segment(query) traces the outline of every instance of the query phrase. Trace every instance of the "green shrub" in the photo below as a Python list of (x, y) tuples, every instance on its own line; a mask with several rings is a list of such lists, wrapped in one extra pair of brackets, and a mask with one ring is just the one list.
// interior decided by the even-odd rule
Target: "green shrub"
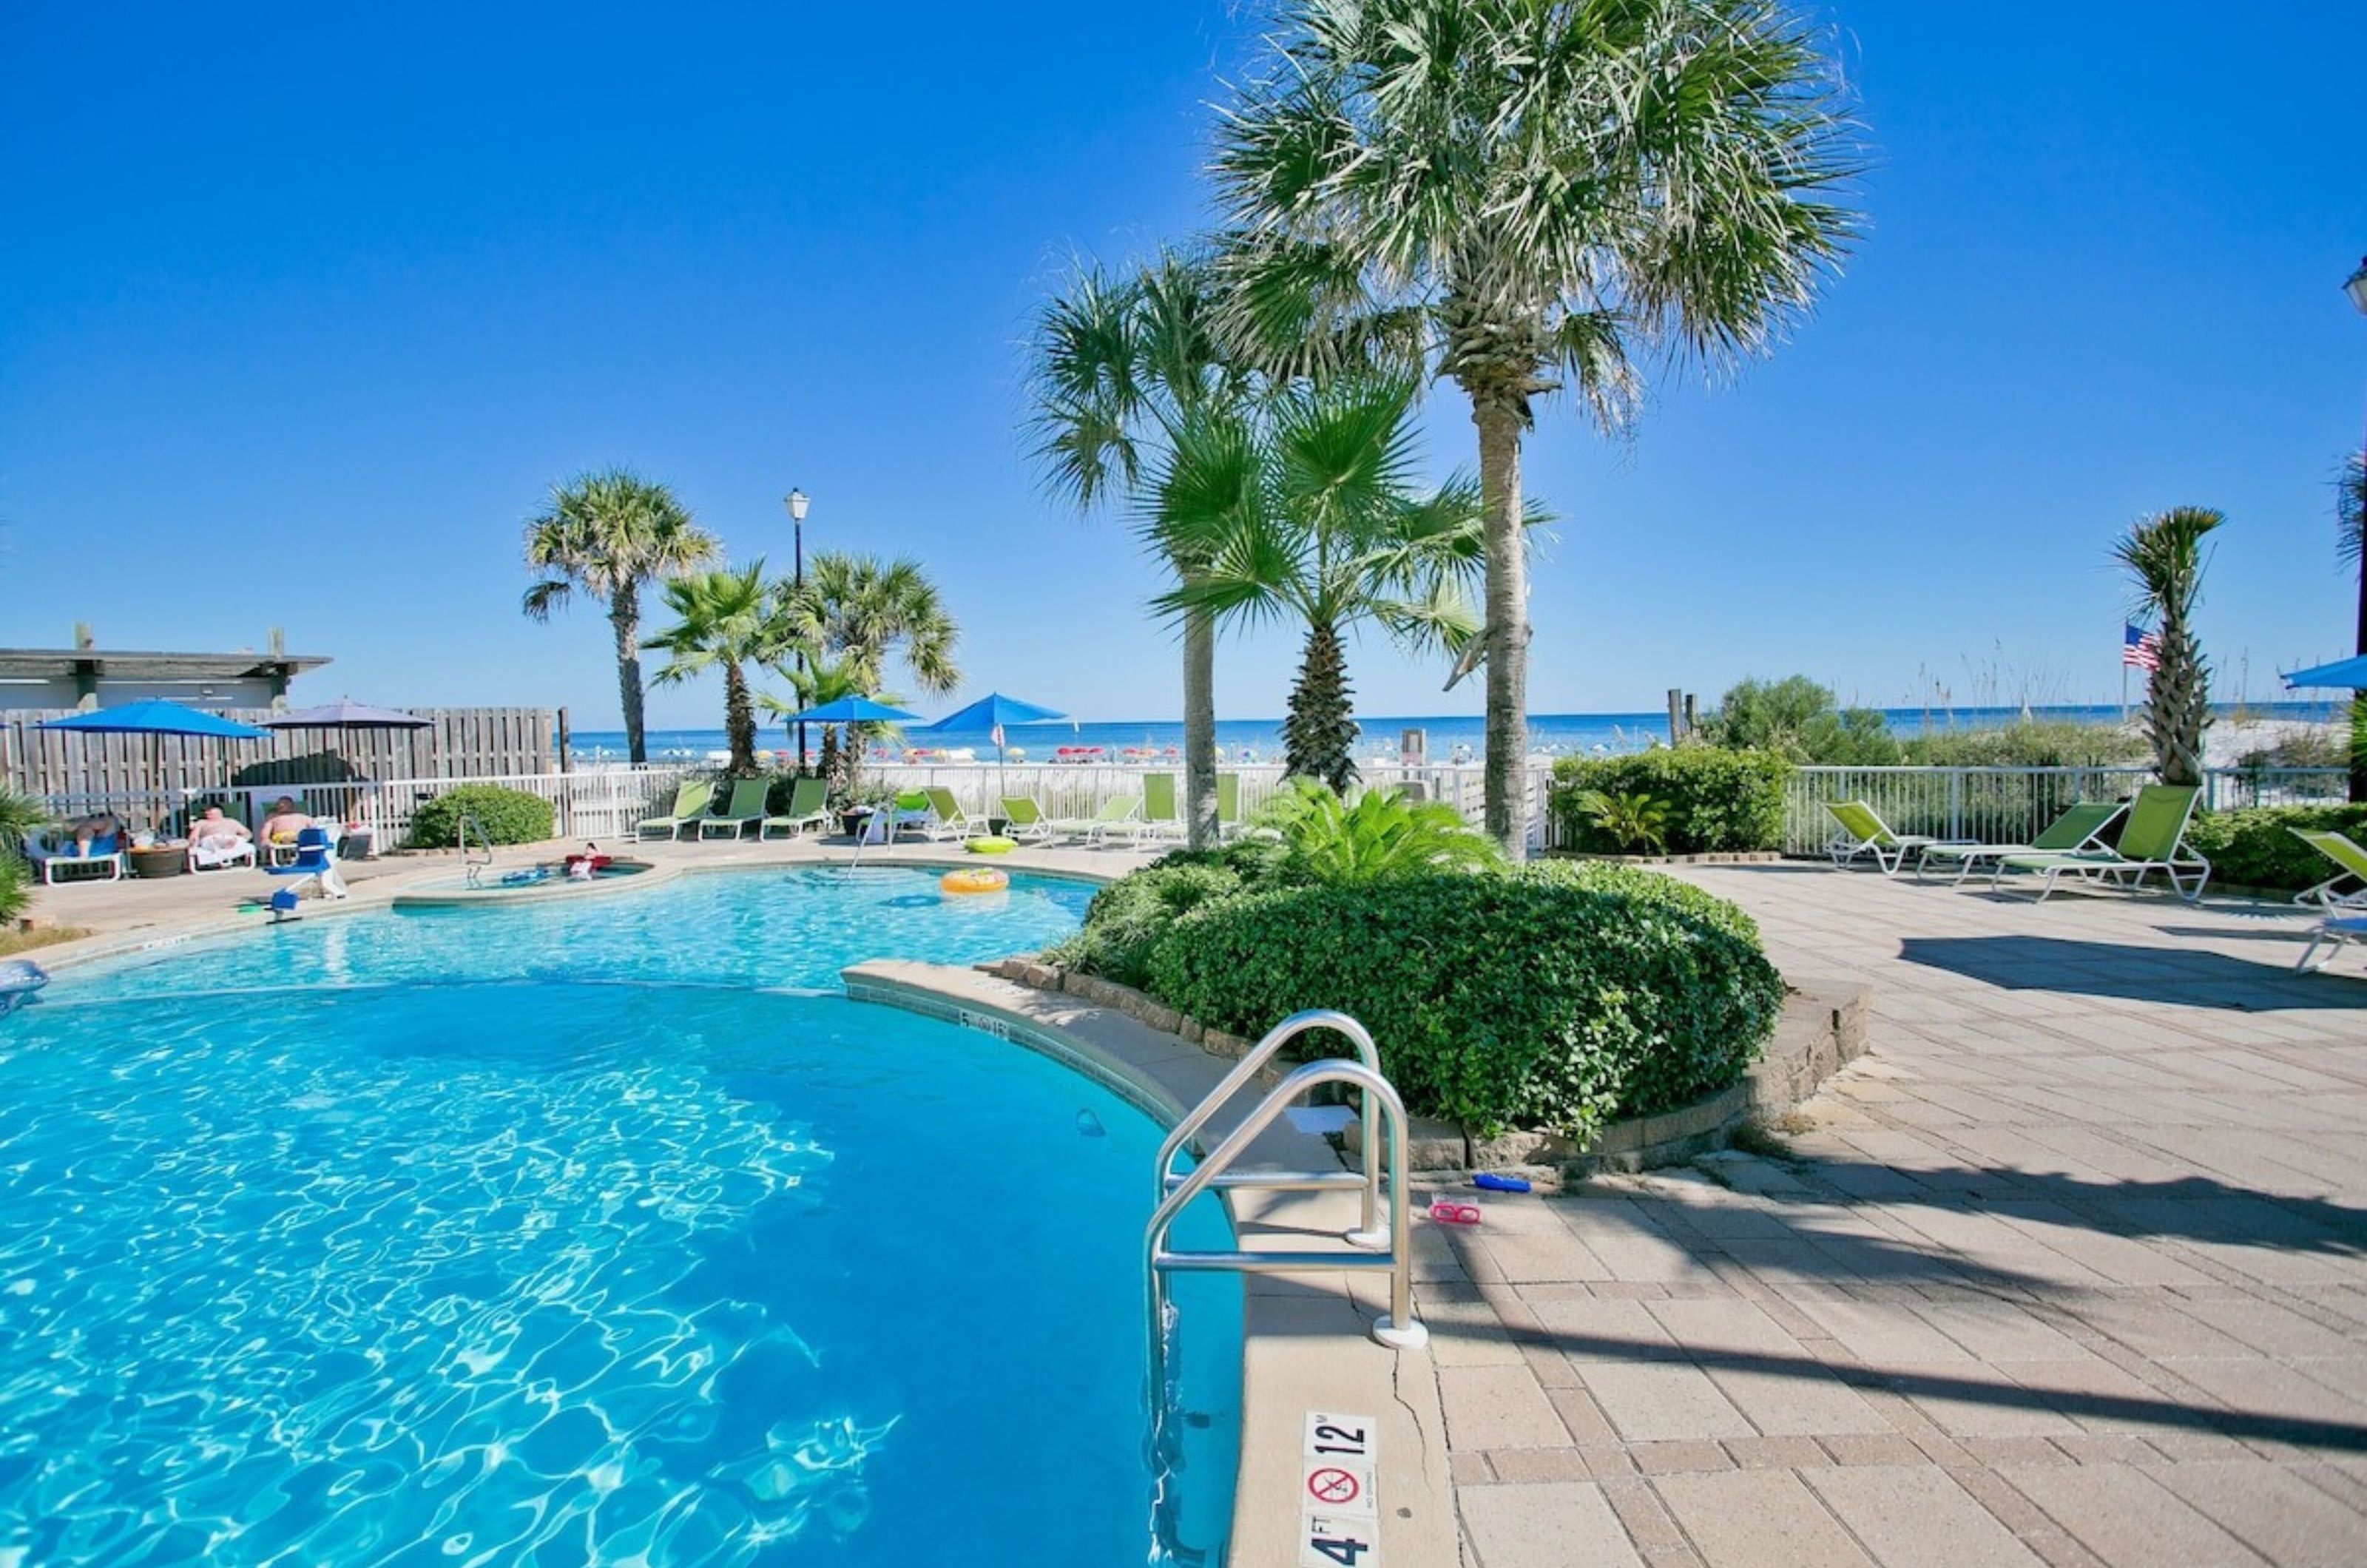
[(1975, 728), (1937, 730), (1906, 739), (1900, 744), (1901, 761), (1915, 765), (1958, 767), (2082, 767), (2148, 763), (2152, 751), (2140, 733), (2115, 724), (2087, 724), (2066, 721), (2033, 721)]
[(1727, 750), (1770, 750), (1798, 763), (1871, 765), (1896, 763), (1899, 744), (1887, 732), (1885, 717), (1878, 710), (1863, 707), (1840, 708), (1831, 689), (1803, 674), (1771, 682), (1747, 678), (1727, 691), (1716, 708), (1703, 717), (1698, 730), (1704, 742)]
[(1614, 895), (1655, 902), (1727, 934), (1755, 949), (1761, 945), (1761, 931), (1754, 919), (1738, 906), (1682, 880), (1652, 870), (1613, 863), (1561, 860), (1534, 863), (1522, 868), (1522, 876), (1591, 892)]
[(2302, 890), (2327, 880), (2340, 869), (2334, 863), (2293, 835), (2292, 829), (2337, 831), (2367, 845), (2367, 805), (2289, 807), (2259, 807), (2197, 814), (2190, 826), (2186, 843), (2212, 863), (2214, 883), (2273, 889)]
[(1650, 854), (1664, 852), (1669, 809), (1666, 802), (1647, 793), (1612, 795), (1591, 789), (1577, 793), (1574, 806), (1598, 834), (1623, 851)]
[(1564, 845), (1594, 852), (1619, 852), (1621, 844), (1588, 816), (1581, 803), (1585, 794), (1651, 795), (1666, 805), (1665, 840), (1669, 853), (1733, 852), (1780, 849), (1784, 841), (1786, 786), (1792, 764), (1772, 752), (1689, 746), (1604, 759), (1565, 758), (1556, 764), (1549, 804)]
[(1246, 885), (1240, 873), (1212, 855), (1185, 860), (1172, 856), (1126, 876), (1096, 892), (1079, 932), (1047, 952), (1048, 959), (1083, 973), (1102, 976), (1124, 985), (1140, 987), (1148, 977), (1147, 962), (1150, 949), (1181, 916), (1210, 901), (1240, 893)]
[(11, 924), (24, 914), (32, 898), (32, 880), (27, 864), (12, 852), (0, 852), (0, 927)]
[(1381, 1047), (1385, 1069), (1415, 1111), (1451, 1118), (1481, 1136), (1518, 1123), (1588, 1137), (1608, 1119), (1682, 1105), (1734, 1083), (1774, 1027), (1783, 985), (1735, 913), (1708, 911), (1698, 890), (1635, 868), (1560, 866), (1516, 874), (1432, 876), (1353, 886), (1289, 886), (1212, 900), (1176, 919), (1150, 950), (1148, 967), (1152, 993), (1209, 1026), (1251, 1038), (1301, 1008), (1339, 1008), (1366, 1023)]
[(493, 843), (503, 845), (534, 843), (552, 837), (555, 809), (550, 802), (528, 793), (495, 784), (472, 784), (458, 785), (419, 806), (413, 817), (408, 843), (413, 848), (451, 848), (456, 843), (462, 814), (471, 817)]

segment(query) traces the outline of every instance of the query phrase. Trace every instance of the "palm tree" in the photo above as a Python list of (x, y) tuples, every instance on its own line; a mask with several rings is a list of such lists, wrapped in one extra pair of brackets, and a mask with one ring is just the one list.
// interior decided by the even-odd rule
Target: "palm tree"
[(1247, 419), (1233, 412), (1206, 413), (1182, 426), (1156, 471), (1147, 525), (1172, 558), (1198, 562), (1197, 570), (1156, 604), (1170, 614), (1201, 613), (1214, 621), (1296, 617), (1308, 628), (1285, 726), (1286, 769), (1345, 793), (1357, 775), (1350, 752), (1356, 734), (1341, 635), (1362, 622), (1375, 621), (1409, 649), (1457, 649), (1478, 630), (1466, 591), (1476, 583), (1482, 561), (1482, 520), (1478, 489), (1467, 480), (1454, 481), (1428, 498), (1416, 498), (1410, 483), (1413, 381), (1349, 377), (1319, 389), (1297, 387), (1271, 395)]
[(1311, 363), (1389, 344), (1463, 389), (1476, 426), (1486, 507), (1487, 829), (1515, 859), (1524, 852), (1526, 598), (1520, 458), (1536, 398), (1567, 388), (1608, 429), (1632, 417), (1635, 350), (1664, 344), (1716, 366), (1767, 349), (1809, 307), (1855, 227), (1834, 196), (1851, 173), (1838, 78), (1808, 34), (1770, 0), (1288, 0), (1272, 70), (1244, 91), (1221, 125), (1216, 172), (1234, 236), (1228, 330)]
[(905, 557), (889, 560), (845, 552), (822, 552), (809, 561), (803, 588), (790, 581), (775, 585), (776, 595), (793, 638), (815, 659), (843, 660), (869, 694), (883, 679), (890, 658), (900, 658), (921, 691), (939, 694), (957, 689), (962, 676), (953, 655), (960, 633), (938, 590), (919, 562)]
[[(2367, 656), (2367, 455), (2354, 453), (2345, 458), (2336, 481), (2339, 548), (2341, 558), (2351, 564), (2359, 576), (2359, 601), (2355, 649), (2360, 656)], [(2352, 803), (2367, 802), (2367, 693), (2362, 693), (2351, 702), (2348, 796)]]
[(553, 487), (546, 509), (526, 525), (525, 564), (541, 577), (523, 594), (523, 613), (543, 622), (578, 589), (607, 606), (616, 642), (622, 717), (631, 762), (645, 762), (642, 681), (640, 656), (640, 598), (643, 584), (696, 569), (717, 558), (719, 547), (666, 487), (620, 468), (582, 474)]
[(718, 668), (723, 674), (730, 773), (743, 777), (755, 775), (753, 703), (746, 674), (747, 665), (777, 660), (790, 643), (790, 630), (773, 586), (765, 583), (761, 558), (739, 572), (718, 568), (674, 579), (663, 585), (664, 601), (679, 620), (642, 646), (668, 652), (669, 660), (652, 677), (658, 685), (679, 682)]
[[(899, 694), (879, 690), (876, 679), (866, 677), (852, 659), (819, 660), (810, 655), (804, 669), (776, 661), (776, 671), (790, 682), (794, 697), (788, 701), (768, 694), (759, 694), (758, 705), (778, 722), (796, 713), (847, 698), (868, 697), (892, 707), (906, 700)], [(895, 733), (891, 726), (859, 723), (845, 726), (831, 725), (821, 726), (821, 773), (834, 798), (846, 799), (856, 786), (863, 744), (873, 735)]]
[[(1047, 303), (1037, 315), (1029, 347), (1035, 452), (1054, 496), (1087, 513), (1115, 501), (1148, 499), (1147, 474), (1185, 423), (1206, 412), (1235, 406), (1247, 390), (1246, 378), (1228, 362), (1209, 327), (1213, 278), (1206, 258), (1168, 251), (1130, 276), (1115, 276), (1094, 265), (1081, 265), (1065, 293)], [(1181, 612), (1186, 817), (1190, 846), (1206, 848), (1217, 840), (1213, 616), (1194, 607)], [(1181, 540), (1166, 540), (1167, 561), (1180, 583), (1190, 581), (1197, 562), (1175, 552)]]
[(2191, 624), (2205, 564), (2201, 541), (2225, 521), (2223, 513), (2207, 508), (2179, 507), (2139, 520), (2113, 547), (2114, 558), (2130, 572), (2137, 590), (2136, 614), (2158, 615), (2158, 663), (2149, 675), (2143, 728), (2155, 752), (2157, 773), (2165, 784), (2198, 786), (2202, 782), (2203, 730), (2210, 721), (2207, 667)]

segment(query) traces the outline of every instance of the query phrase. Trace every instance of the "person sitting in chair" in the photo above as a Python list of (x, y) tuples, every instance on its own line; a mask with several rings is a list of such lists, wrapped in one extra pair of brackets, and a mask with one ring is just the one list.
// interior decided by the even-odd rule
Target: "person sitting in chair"
[(266, 844), (275, 846), (293, 846), (300, 830), (314, 826), (313, 819), (300, 809), (292, 797), (282, 796), (275, 804), (262, 824), (261, 838)]
[(126, 834), (124, 823), (111, 812), (101, 810), (79, 819), (71, 826), (76, 855), (86, 858), (95, 854), (113, 854), (122, 848)]
[(252, 834), (243, 823), (225, 817), (220, 807), (207, 807), (198, 819), (191, 823), (189, 835), (191, 860), (198, 866), (219, 865), (240, 856), (251, 840)]

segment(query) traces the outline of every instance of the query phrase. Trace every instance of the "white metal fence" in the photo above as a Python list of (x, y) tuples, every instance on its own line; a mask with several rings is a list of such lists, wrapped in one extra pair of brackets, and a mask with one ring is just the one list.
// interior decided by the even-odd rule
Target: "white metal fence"
[[(560, 837), (595, 840), (629, 838), (635, 823), (669, 805), (679, 783), (717, 771), (704, 762), (473, 778), (435, 778), (163, 791), (77, 792), (43, 797), (61, 818), (108, 809), (140, 826), (178, 834), (191, 811), (214, 803), (254, 825), (284, 795), (312, 816), (369, 827), (381, 847), (403, 843), (419, 806), (459, 784), (492, 784), (532, 793), (552, 802)], [(1825, 803), (1862, 798), (1873, 805), (1896, 831), (1999, 842), (2024, 841), (2076, 801), (2122, 799), (2154, 776), (2138, 767), (1806, 767), (1795, 770), (1787, 789), (1784, 849), (1791, 853), (1816, 853), (1832, 836)], [(899, 763), (866, 764), (863, 782), (900, 790), (944, 785), (975, 816), (999, 815), (1004, 797), (1031, 796), (1052, 817), (1091, 817), (1112, 798), (1141, 795), (1147, 773), (1170, 772), (1181, 792), (1182, 772), (1118, 764)], [(2205, 777), (2203, 804), (2208, 809), (2341, 802), (2348, 779), (2342, 769), (2214, 769)], [(1408, 767), (1375, 764), (1363, 767), (1364, 783), (1450, 804), (1475, 824), (1481, 817), (1482, 771), (1478, 764)], [(1551, 766), (1529, 769), (1529, 845), (1535, 850), (1562, 847), (1551, 807)], [(1240, 780), (1242, 811), (1252, 815), (1274, 795), (1284, 774), (1277, 764), (1224, 768)]]

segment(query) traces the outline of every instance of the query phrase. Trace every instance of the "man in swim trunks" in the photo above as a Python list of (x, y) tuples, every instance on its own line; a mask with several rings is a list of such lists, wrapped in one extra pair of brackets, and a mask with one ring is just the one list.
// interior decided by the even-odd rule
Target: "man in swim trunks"
[(198, 865), (220, 864), (236, 856), (253, 836), (243, 823), (226, 818), (220, 807), (208, 807), (190, 828), (191, 858)]
[(261, 837), (266, 844), (285, 846), (293, 845), (300, 830), (314, 825), (311, 818), (300, 810), (292, 797), (282, 796), (277, 801), (262, 825)]

